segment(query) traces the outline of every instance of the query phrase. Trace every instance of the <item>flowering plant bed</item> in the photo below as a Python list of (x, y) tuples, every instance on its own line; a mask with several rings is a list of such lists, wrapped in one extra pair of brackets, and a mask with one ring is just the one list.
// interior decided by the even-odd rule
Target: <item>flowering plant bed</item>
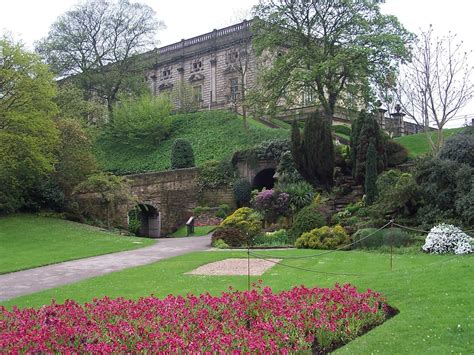
[(370, 290), (360, 293), (351, 285), (336, 285), (333, 289), (297, 287), (277, 294), (267, 287), (257, 287), (249, 292), (230, 291), (217, 297), (206, 294), (198, 296), (169, 296), (164, 299), (152, 297), (142, 298), (137, 301), (105, 298), (81, 305), (70, 300), (61, 305), (53, 303), (38, 310), (29, 308), (8, 310), (0, 306), (0, 353), (48, 352), (98, 352), (102, 353), (147, 351), (182, 352), (287, 352), (311, 350), (315, 353), (326, 353), (342, 345), (375, 326), (380, 324), (393, 314), (393, 310), (379, 294)]

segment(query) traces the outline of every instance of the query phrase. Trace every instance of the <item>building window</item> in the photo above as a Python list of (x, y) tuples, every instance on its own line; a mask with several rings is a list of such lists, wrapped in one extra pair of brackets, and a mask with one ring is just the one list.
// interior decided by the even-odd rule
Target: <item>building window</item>
[(231, 101), (236, 101), (238, 98), (239, 89), (238, 84), (238, 80), (237, 78), (234, 78), (230, 79), (230, 97)]
[(169, 67), (165, 67), (167, 68), (163, 68), (163, 70), (161, 72), (160, 79), (162, 80), (166, 80), (170, 78), (171, 78), (171, 68)]
[(313, 104), (314, 98), (314, 90), (311, 88), (305, 88), (302, 93), (301, 102), (302, 102), (302, 106), (308, 106)]
[(226, 62), (229, 63), (236, 63), (239, 57), (239, 51), (234, 49), (232, 50), (227, 51), (226, 56)]
[(202, 86), (200, 85), (198, 86), (194, 86), (193, 89), (193, 99), (194, 103), (200, 103), (202, 100)]
[(194, 72), (199, 71), (203, 69), (202, 64), (202, 60), (200, 59), (196, 59), (198, 60), (194, 60), (191, 64), (191, 72)]

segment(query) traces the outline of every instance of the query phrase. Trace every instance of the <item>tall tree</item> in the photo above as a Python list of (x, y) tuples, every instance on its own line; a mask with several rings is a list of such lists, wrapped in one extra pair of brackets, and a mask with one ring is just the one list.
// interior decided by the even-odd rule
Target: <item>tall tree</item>
[(55, 159), (54, 153), (58, 142), (58, 133), (53, 122), (53, 118), (58, 111), (53, 101), (56, 89), (52, 74), (36, 54), (28, 52), (19, 44), (5, 37), (0, 39), (0, 212), (10, 212), (25, 205), (29, 197), (27, 191), (39, 183), (52, 170)]
[[(443, 145), (444, 140), (443, 129), (450, 120), (458, 113), (460, 109), (466, 106), (472, 98), (474, 93), (474, 83), (472, 79), (473, 67), (468, 53), (463, 49), (462, 42), (458, 40), (456, 36), (450, 33), (443, 37), (436, 37), (431, 26), (421, 33), (414, 49), (411, 62), (402, 67), (397, 86), (396, 96), (402, 107), (405, 114), (411, 119), (424, 128), (433, 153), (437, 153)], [(434, 140), (429, 133), (433, 127), (438, 130)]]
[(91, 140), (87, 135), (85, 131), (77, 120), (65, 118), (57, 120), (56, 124), (60, 134), (60, 142), (57, 154), (57, 161), (55, 165), (55, 170), (53, 174), (53, 179), (62, 190), (66, 198), (70, 197), (74, 187), (86, 179), (88, 176), (97, 171), (97, 163), (95, 157), (92, 152), (92, 144)]
[(292, 152), (297, 169), (304, 179), (317, 188), (329, 189), (333, 184), (334, 160), (334, 150), (331, 131), (328, 120), (324, 119), (324, 115), (319, 110), (306, 118), (302, 139), (298, 127), (295, 121), (292, 128)]
[(364, 183), (366, 198), (366, 204), (371, 205), (375, 202), (377, 195), (377, 188), (376, 184), (377, 176), (377, 153), (374, 145), (371, 141), (367, 150), (366, 159), (365, 185)]
[(89, 0), (78, 5), (73, 9), (60, 16), (52, 26), (47, 37), (40, 42), (37, 47), (38, 52), (43, 55), (56, 73), (60, 76), (81, 75), (76, 78), (82, 87), (92, 96), (97, 96), (106, 102), (110, 111), (120, 91), (134, 90), (143, 77), (143, 63), (136, 55), (154, 47), (155, 41), (155, 33), (163, 25), (155, 17), (155, 12), (147, 5), (121, 0), (114, 2), (106, 0)]
[(346, 104), (351, 101), (357, 106), (370, 99), (373, 85), (395, 72), (399, 61), (408, 57), (407, 43), (411, 41), (411, 34), (405, 30), (395, 17), (381, 14), (380, 7), (381, 0), (318, 0), (261, 0), (254, 10), (256, 16), (254, 46), (258, 55), (262, 56), (269, 55), (269, 61), (273, 63), (263, 74), (264, 95), (274, 102), (280, 102), (283, 97), (287, 105), (293, 105), (301, 98), (301, 92), (314, 91), (316, 98), (315, 103), (322, 107), (326, 116), (332, 118), (336, 105), (346, 100)]
[(363, 184), (366, 170), (367, 152), (370, 144), (373, 144), (377, 153), (376, 164), (377, 172), (380, 173), (386, 168), (387, 164), (383, 137), (379, 126), (372, 114), (362, 111), (356, 121), (354, 121), (351, 139), (351, 156), (353, 164), (352, 168), (354, 177), (358, 183)]

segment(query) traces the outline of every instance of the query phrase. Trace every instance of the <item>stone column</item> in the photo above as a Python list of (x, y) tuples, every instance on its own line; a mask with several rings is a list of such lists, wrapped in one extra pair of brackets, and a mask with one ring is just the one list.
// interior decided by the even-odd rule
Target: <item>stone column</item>
[(394, 136), (401, 136), (405, 134), (404, 127), (404, 122), (403, 118), (405, 114), (401, 112), (401, 107), (398, 103), (395, 107), (396, 112), (391, 114), (392, 118), (392, 121), (394, 125)]
[(211, 66), (210, 77), (210, 87), (211, 91), (210, 96), (210, 105), (212, 106), (216, 101), (216, 79), (217, 81), (216, 75), (216, 71), (217, 59), (214, 54), (212, 58), (210, 61)]

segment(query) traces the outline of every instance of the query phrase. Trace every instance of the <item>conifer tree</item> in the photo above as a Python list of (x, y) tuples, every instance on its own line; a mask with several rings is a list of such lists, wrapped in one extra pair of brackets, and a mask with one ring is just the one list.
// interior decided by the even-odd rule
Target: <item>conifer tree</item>
[(353, 164), (352, 168), (354, 177), (359, 184), (363, 183), (366, 169), (366, 163), (367, 151), (370, 143), (372, 142), (376, 151), (377, 160), (376, 165), (378, 173), (382, 172), (387, 166), (386, 157), (382, 133), (377, 122), (373, 116), (363, 111), (354, 124), (351, 139), (351, 157)]
[(365, 168), (366, 166), (365, 177), (365, 185), (366, 203), (369, 205), (373, 204), (377, 196), (377, 189), (376, 185), (377, 173), (377, 153), (374, 145), (371, 141), (367, 150)]
[(178, 169), (194, 167), (195, 166), (195, 162), (193, 150), (190, 142), (185, 139), (176, 139), (173, 144), (172, 148), (171, 157), (171, 169)]
[(294, 157), (296, 168), (305, 179), (307, 181), (316, 188), (321, 187), (328, 189), (333, 185), (334, 159), (334, 151), (331, 131), (328, 120), (323, 118), (322, 113), (318, 111), (306, 118), (302, 139), (296, 123), (293, 123), (292, 132), (292, 153)]

